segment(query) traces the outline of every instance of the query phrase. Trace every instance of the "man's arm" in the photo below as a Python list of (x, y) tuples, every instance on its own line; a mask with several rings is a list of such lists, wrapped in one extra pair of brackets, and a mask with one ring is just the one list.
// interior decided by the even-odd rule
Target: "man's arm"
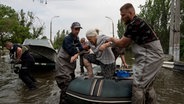
[(107, 42), (103, 44), (99, 47), (99, 50), (102, 51), (111, 46), (112, 46), (112, 42), (108, 41), (110, 42)]
[(128, 69), (128, 66), (125, 60), (125, 59), (124, 55), (119, 56), (121, 57), (122, 62), (126, 69), (127, 67)]
[(122, 37), (121, 39), (117, 39), (112, 37), (111, 39), (110, 37), (109, 41), (113, 42), (116, 46), (123, 48), (124, 48), (129, 45), (132, 41), (131, 39), (126, 37)]
[(22, 50), (19, 46), (17, 49), (17, 53), (16, 51), (17, 55), (16, 59), (19, 60), (20, 60), (20, 59), (22, 55)]

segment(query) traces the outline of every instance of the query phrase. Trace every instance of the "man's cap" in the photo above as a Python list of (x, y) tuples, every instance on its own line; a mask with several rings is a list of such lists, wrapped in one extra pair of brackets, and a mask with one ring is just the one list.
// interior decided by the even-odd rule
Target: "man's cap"
[(71, 28), (81, 28), (82, 30), (82, 28), (79, 22), (73, 22), (71, 26)]

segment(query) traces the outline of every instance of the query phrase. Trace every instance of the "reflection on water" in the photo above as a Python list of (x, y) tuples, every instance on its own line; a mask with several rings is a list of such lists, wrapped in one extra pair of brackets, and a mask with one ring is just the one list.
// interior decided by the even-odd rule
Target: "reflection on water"
[(175, 71), (168, 69), (163, 69), (159, 75), (159, 76), (155, 83), (155, 88), (158, 95), (158, 99), (160, 103), (161, 104), (184, 104), (184, 72), (179, 71)]
[[(3, 61), (5, 60), (0, 59), (0, 104), (25, 104), (29, 103), (34, 104), (58, 104), (59, 100), (59, 94), (60, 96), (59, 90), (54, 79), (54, 75), (52, 70), (38, 71), (34, 71), (33, 74), (35, 78), (36, 78), (38, 82), (37, 83), (38, 89), (31, 91), (28, 90), (26, 86), (24, 86), (23, 82), (19, 79), (17, 74), (13, 73), (11, 69), (11, 65)], [(158, 95), (158, 100), (159, 104), (184, 104), (184, 99), (183, 101), (184, 95), (184, 72), (179, 72), (173, 71), (169, 69), (162, 69), (160, 74), (159, 75), (158, 79), (156, 79), (155, 85), (155, 89)]]
[(18, 77), (18, 75), (14, 73), (13, 72), (11, 69), (11, 65), (5, 62), (3, 61), (5, 60), (0, 59), (0, 104), (23, 104), (28, 103), (35, 104), (57, 104), (59, 101), (59, 88), (58, 88), (54, 79), (53, 70), (49, 70), (35, 71), (32, 72), (34, 77), (37, 79), (37, 83), (38, 89), (30, 91)]

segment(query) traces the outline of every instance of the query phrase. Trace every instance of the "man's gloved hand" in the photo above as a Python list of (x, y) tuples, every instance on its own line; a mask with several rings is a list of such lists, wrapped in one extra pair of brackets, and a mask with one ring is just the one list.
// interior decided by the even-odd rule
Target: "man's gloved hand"
[(13, 59), (9, 62), (12, 64), (15, 63), (13, 64), (18, 64), (22, 61), (19, 59)]
[(15, 68), (14, 71), (14, 73), (18, 74), (19, 73), (19, 69), (17, 68)]
[(21, 69), (21, 64), (15, 64), (14, 69), (15, 67), (14, 71), (17, 75), (18, 74), (20, 69)]

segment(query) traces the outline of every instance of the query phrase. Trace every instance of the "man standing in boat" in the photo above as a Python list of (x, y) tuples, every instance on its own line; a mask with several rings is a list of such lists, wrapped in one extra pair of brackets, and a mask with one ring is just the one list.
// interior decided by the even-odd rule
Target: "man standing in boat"
[(82, 30), (81, 24), (77, 22), (73, 22), (71, 26), (71, 33), (66, 36), (63, 41), (63, 43), (61, 47), (57, 56), (55, 70), (56, 68), (56, 74), (55, 78), (59, 88), (61, 89), (60, 100), (60, 104), (67, 104), (66, 99), (66, 91), (69, 84), (75, 77), (76, 61), (81, 51), (87, 47), (82, 47), (81, 43), (80, 43), (78, 35), (80, 31), (81, 28)]
[(16, 45), (11, 42), (6, 42), (5, 46), (10, 52), (10, 58), (13, 59), (15, 64), (20, 64), (22, 65), (21, 68), (18, 73), (19, 74), (19, 78), (25, 83), (30, 90), (36, 89), (36, 85), (35, 84), (36, 80), (34, 78), (30, 73), (30, 68), (34, 65), (34, 61), (35, 62), (33, 57), (30, 54), (28, 48), (22, 45)]
[[(121, 20), (125, 23), (126, 27), (126, 30), (123, 37), (120, 39), (113, 38), (113, 37), (108, 40), (111, 41), (116, 45), (120, 47), (124, 48), (130, 44), (132, 43), (132, 50), (135, 55), (135, 67), (133, 70), (133, 75), (134, 73), (133, 80), (133, 89), (132, 94), (133, 92), (132, 103), (135, 104), (156, 104), (157, 102), (155, 90), (154, 91), (153, 84), (155, 78), (161, 68), (163, 61), (164, 56), (161, 44), (156, 34), (153, 30), (146, 22), (135, 15), (135, 11), (133, 5), (129, 3), (127, 3), (120, 8)], [(105, 46), (104, 46), (100, 48), (105, 48)]]

